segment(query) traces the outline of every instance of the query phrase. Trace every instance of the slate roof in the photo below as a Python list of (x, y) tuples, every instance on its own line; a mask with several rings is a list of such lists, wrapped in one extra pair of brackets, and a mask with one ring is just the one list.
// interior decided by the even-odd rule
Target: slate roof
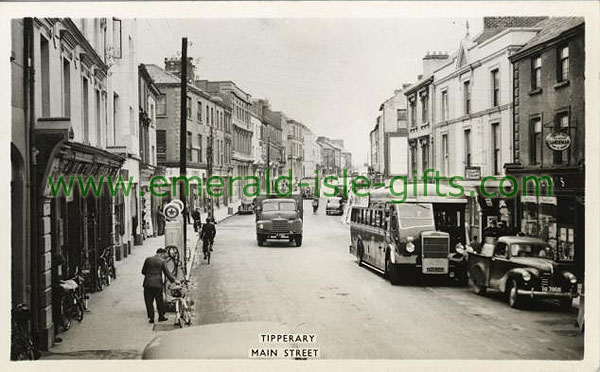
[(152, 64), (146, 64), (146, 70), (153, 80), (155, 84), (168, 83), (180, 83), (180, 79), (175, 75), (171, 73), (166, 71), (160, 67), (156, 65)]
[(559, 36), (564, 32), (583, 24), (585, 22), (583, 17), (553, 17), (542, 21), (535, 25), (536, 28), (541, 28), (541, 30), (538, 34), (528, 41), (526, 45), (521, 49), (523, 50), (531, 48), (544, 43)]

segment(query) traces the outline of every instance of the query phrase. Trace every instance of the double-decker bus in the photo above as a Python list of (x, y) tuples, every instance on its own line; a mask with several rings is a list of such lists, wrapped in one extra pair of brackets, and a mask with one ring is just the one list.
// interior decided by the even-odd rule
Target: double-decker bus
[(400, 204), (390, 193), (389, 188), (371, 189), (366, 205), (354, 205), (350, 213), (351, 237), (350, 253), (356, 255), (359, 266), (364, 264), (385, 274), (393, 284), (398, 284), (412, 273), (418, 273), (426, 275), (443, 275), (458, 279), (462, 285), (466, 285), (468, 280), (465, 256), (456, 251), (456, 243), (469, 244), (465, 219), (465, 208), (467, 201), (464, 197), (438, 196), (445, 194), (454, 193), (458, 190), (439, 184), (436, 192), (436, 184), (408, 184), (409, 196)]

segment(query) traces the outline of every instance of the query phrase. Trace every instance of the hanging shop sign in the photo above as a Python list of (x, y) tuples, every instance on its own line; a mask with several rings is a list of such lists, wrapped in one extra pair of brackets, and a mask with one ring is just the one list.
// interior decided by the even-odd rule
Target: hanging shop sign
[(570, 148), (572, 142), (571, 137), (566, 133), (558, 132), (554, 132), (549, 134), (546, 138), (546, 143), (549, 148), (555, 151), (564, 151)]

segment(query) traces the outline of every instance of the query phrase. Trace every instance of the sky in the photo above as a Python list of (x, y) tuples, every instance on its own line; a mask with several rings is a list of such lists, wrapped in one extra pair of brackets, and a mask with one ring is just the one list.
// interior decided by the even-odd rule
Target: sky
[(374, 127), (380, 104), (405, 83), (414, 83), (422, 72), (422, 57), (429, 51), (445, 51), (452, 53), (458, 49), (460, 40), (465, 36), (467, 19), (471, 36), (477, 34), (482, 29), (482, 19), (448, 18), (412, 18), (308, 18), (138, 19), (138, 58), (141, 63), (154, 63), (164, 68), (164, 58), (175, 56), (181, 47), (181, 37), (188, 36), (188, 56), (197, 59), (197, 78), (212, 80), (231, 80), (254, 98), (268, 98), (274, 111), (282, 111), (288, 116), (310, 127), (315, 134), (344, 140), (345, 148), (353, 153), (353, 163), (361, 166), (366, 162), (369, 151), (369, 133)]

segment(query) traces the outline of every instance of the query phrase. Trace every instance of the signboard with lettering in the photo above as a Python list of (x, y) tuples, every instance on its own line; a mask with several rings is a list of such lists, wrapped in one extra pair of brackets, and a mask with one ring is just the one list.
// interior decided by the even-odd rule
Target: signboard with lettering
[(563, 151), (568, 149), (571, 145), (572, 140), (569, 134), (561, 132), (551, 132), (546, 138), (546, 143), (549, 148), (555, 151)]
[(481, 167), (477, 166), (472, 166), (468, 167), (465, 167), (465, 179), (468, 180), (477, 180), (481, 179)]

